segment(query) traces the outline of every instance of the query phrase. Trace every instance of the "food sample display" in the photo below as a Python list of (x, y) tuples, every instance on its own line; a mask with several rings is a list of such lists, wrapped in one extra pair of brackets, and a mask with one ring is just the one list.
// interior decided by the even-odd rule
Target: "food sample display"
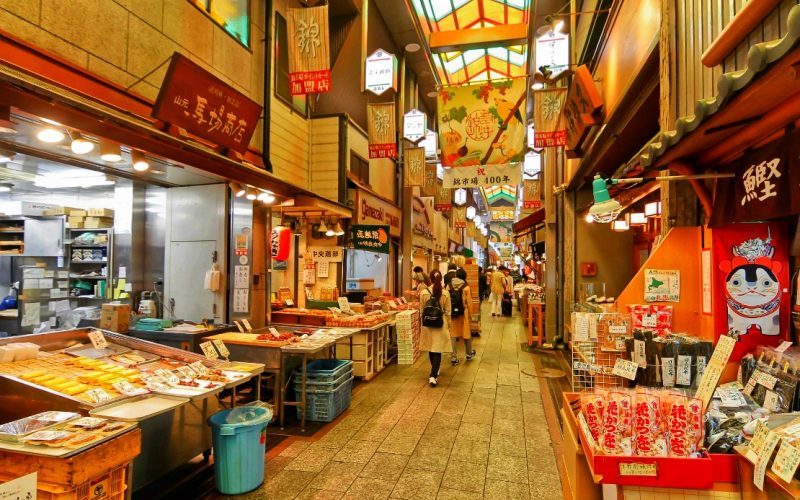
[(378, 311), (374, 311), (366, 314), (361, 314), (349, 316), (331, 316), (326, 321), (326, 325), (332, 327), (368, 328), (376, 326), (389, 320), (389, 314)]

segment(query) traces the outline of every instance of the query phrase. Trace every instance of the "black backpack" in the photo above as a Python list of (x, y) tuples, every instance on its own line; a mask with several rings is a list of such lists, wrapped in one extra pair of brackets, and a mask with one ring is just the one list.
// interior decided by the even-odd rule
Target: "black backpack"
[(427, 327), (440, 328), (444, 326), (444, 312), (438, 300), (431, 294), (422, 311), (422, 325)]
[(453, 288), (452, 285), (449, 287), (449, 291), (451, 300), (451, 317), (456, 318), (460, 317), (464, 315), (463, 290), (466, 286), (466, 284), (462, 284), (459, 288)]

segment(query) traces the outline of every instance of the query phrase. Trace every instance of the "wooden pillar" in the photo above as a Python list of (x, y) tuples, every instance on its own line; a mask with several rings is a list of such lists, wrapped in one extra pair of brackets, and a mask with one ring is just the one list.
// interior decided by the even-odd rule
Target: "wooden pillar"
[[(577, 219), (576, 210), (576, 203), (577, 193), (574, 191), (566, 191), (563, 196), (563, 287), (562, 300), (563, 324), (569, 324), (571, 321), (571, 314), (576, 295), (576, 285), (577, 281), (576, 272), (576, 242), (577, 226), (582, 222)], [(567, 341), (566, 334), (564, 340)]]
[(542, 154), (543, 170), (542, 189), (544, 193), (545, 207), (545, 252), (547, 256), (546, 265), (544, 276), (546, 309), (545, 316), (545, 343), (552, 343), (559, 332), (558, 327), (558, 320), (559, 290), (558, 281), (559, 269), (562, 264), (558, 247), (558, 199), (553, 193), (553, 187), (557, 185), (559, 177), (557, 174), (558, 152), (560, 148), (545, 148)]

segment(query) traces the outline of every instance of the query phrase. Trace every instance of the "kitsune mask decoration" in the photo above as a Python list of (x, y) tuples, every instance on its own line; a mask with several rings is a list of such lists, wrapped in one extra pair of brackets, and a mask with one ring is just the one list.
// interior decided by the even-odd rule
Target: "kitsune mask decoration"
[(743, 335), (751, 333), (758, 333), (771, 336), (780, 334), (780, 317), (781, 286), (777, 277), (783, 268), (783, 263), (772, 259), (775, 250), (771, 243), (771, 237), (768, 232), (767, 240), (760, 238), (749, 239), (732, 248), (733, 259), (721, 261), (719, 267), (726, 273), (725, 288), (725, 296), (727, 304), (728, 323), (730, 334)]

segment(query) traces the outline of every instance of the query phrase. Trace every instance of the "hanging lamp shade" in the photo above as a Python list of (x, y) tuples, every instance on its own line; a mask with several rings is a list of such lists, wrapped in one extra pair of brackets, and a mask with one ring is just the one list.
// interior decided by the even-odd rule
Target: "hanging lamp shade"
[(272, 229), (271, 240), (271, 255), (274, 260), (283, 261), (287, 260), (289, 256), (291, 244), (291, 228), (284, 226), (277, 226)]

